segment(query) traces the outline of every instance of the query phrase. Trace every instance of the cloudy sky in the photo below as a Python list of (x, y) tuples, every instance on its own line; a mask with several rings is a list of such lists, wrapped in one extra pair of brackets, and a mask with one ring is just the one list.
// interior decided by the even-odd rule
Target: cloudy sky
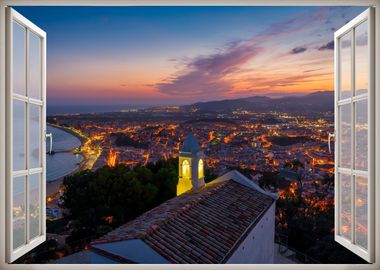
[(17, 10), (47, 32), (48, 65), (47, 84), (48, 101), (50, 105), (82, 104), (133, 105), (187, 104), (192, 102), (259, 95), (277, 97), (333, 89), (333, 32), (366, 9), (363, 7), (18, 7)]

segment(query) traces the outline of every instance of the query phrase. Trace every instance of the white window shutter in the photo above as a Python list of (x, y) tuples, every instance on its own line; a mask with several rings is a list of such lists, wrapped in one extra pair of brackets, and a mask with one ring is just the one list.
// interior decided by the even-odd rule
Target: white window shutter
[(7, 262), (11, 263), (42, 243), (46, 240), (46, 195), (46, 160), (45, 156), (46, 152), (45, 140), (46, 120), (46, 33), (24, 17), (11, 8), (7, 8), (6, 18), (7, 22), (6, 29), (6, 114), (6, 208)]
[(374, 225), (374, 169), (374, 141), (375, 137), (374, 130), (374, 102), (375, 78), (374, 71), (375, 65), (374, 60), (375, 42), (374, 19), (375, 12), (373, 8), (369, 8), (364, 12), (335, 32), (335, 162), (335, 240), (342, 245), (367, 261), (373, 263), (375, 242)]

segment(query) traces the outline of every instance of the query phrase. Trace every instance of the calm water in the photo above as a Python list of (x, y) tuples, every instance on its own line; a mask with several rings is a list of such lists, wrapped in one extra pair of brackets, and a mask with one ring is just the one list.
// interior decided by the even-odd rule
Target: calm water
[(55, 105), (51, 105), (47, 107), (47, 113), (50, 117), (51, 115), (70, 114), (77, 114), (94, 113), (113, 112), (117, 112), (121, 110), (130, 109), (141, 109), (146, 108), (152, 106), (144, 105)]
[[(81, 155), (74, 155), (68, 152), (61, 153), (58, 151), (63, 151), (72, 149), (73, 148), (78, 147), (82, 144), (79, 139), (69, 133), (57, 128), (51, 126), (47, 126), (47, 132), (52, 133), (53, 135), (53, 150), (59, 153), (52, 155), (46, 155), (47, 168), (47, 172), (46, 177), (48, 182), (62, 177), (70, 173), (76, 169), (83, 158)], [(46, 150), (49, 151), (49, 139), (47, 139)]]

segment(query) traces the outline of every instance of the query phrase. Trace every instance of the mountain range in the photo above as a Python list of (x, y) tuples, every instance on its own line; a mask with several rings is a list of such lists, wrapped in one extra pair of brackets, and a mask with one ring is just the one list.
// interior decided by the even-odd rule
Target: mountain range
[(325, 112), (334, 110), (334, 91), (318, 91), (302, 96), (292, 96), (280, 98), (272, 98), (265, 96), (257, 96), (235, 99), (229, 99), (217, 101), (200, 102), (189, 105), (182, 106), (183, 109), (188, 110), (193, 110), (195, 109), (201, 112), (217, 112), (221, 113), (225, 112), (229, 112), (237, 110), (244, 110), (260, 112), (276, 111), (283, 112)]

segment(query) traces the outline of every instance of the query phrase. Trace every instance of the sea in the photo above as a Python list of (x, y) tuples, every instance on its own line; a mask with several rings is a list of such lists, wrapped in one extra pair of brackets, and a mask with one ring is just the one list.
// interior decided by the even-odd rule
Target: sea
[[(52, 155), (47, 154), (46, 157), (47, 168), (46, 175), (46, 180), (47, 182), (55, 180), (65, 176), (76, 170), (80, 163), (83, 159), (82, 155), (76, 154), (72, 154), (69, 150), (80, 146), (81, 142), (78, 138), (71, 134), (61, 129), (48, 125), (47, 126), (47, 132), (53, 134), (53, 151), (56, 153)], [(46, 141), (46, 150), (49, 151), (50, 145), (49, 138)]]
[(151, 105), (97, 105), (52, 105), (47, 107), (47, 114), (48, 116), (52, 116), (64, 114), (80, 114), (93, 113), (116, 112), (128, 109), (142, 109), (153, 106)]

